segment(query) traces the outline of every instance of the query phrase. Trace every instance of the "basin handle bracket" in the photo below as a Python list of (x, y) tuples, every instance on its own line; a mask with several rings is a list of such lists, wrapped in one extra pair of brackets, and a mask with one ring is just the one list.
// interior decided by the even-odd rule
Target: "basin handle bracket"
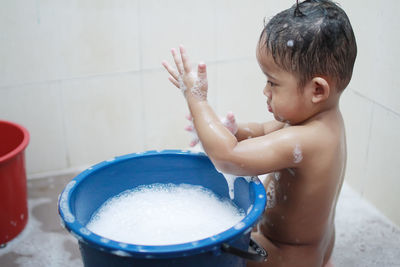
[(226, 243), (222, 243), (221, 246), (221, 250), (228, 253), (232, 254), (245, 259), (254, 261), (261, 262), (267, 261), (268, 253), (267, 251), (254, 240), (250, 237), (249, 247), (249, 251), (245, 251), (241, 249), (232, 246)]

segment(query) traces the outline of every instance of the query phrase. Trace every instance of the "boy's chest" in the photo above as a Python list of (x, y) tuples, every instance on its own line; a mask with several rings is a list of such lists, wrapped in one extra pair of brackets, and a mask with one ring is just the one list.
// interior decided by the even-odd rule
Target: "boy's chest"
[(291, 169), (285, 169), (283, 170), (268, 174), (266, 178), (263, 183), (266, 191), (267, 197), (267, 209), (275, 208), (279, 204), (285, 204), (293, 193), (294, 188), (296, 181), (294, 180), (296, 176), (295, 170)]

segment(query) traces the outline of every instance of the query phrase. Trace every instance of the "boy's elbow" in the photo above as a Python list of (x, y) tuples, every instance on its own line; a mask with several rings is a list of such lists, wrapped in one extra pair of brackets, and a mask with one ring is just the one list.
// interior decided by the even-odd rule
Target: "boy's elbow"
[(242, 175), (243, 170), (241, 170), (241, 166), (239, 158), (235, 149), (238, 141), (234, 140), (237, 142), (228, 144), (209, 147), (209, 149), (205, 148), (207, 154), (211, 160), (218, 171), (225, 173), (236, 175)]
[(232, 167), (226, 161), (214, 159), (211, 158), (211, 160), (217, 170), (224, 173), (229, 173), (230, 175), (232, 171)]
[(210, 156), (210, 158), (217, 170), (221, 172), (236, 175), (245, 175), (242, 170), (241, 165), (240, 163), (236, 163), (236, 161), (233, 156), (225, 155), (222, 155), (218, 156)]

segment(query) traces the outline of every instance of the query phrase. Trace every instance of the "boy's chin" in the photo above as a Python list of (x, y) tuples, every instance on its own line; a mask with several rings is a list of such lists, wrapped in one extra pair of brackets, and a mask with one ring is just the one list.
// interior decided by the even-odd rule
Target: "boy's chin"
[(279, 121), (280, 122), (285, 122), (284, 118), (280, 116), (275, 113), (273, 113), (275, 120)]

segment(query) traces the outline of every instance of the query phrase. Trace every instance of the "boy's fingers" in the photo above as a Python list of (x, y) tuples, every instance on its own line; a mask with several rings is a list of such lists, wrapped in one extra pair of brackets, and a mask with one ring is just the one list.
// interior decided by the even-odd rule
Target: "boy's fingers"
[(175, 80), (171, 75), (169, 78), (168, 78), (170, 82), (174, 84), (179, 90), (180, 87), (179, 82)]
[(226, 117), (229, 122), (234, 123), (235, 123), (235, 117), (233, 113), (234, 112), (228, 112)]
[(171, 51), (175, 64), (179, 73), (179, 74), (183, 74), (183, 68), (182, 61), (180, 57), (174, 47), (173, 49), (172, 47)]
[(193, 127), (189, 125), (190, 126), (185, 126), (184, 129), (189, 132), (191, 132), (195, 129)]
[(179, 47), (182, 60), (183, 66), (185, 73), (190, 73), (191, 71), (190, 67), (190, 63), (187, 55), (186, 50), (183, 45), (180, 45)]
[(225, 127), (227, 127), (231, 133), (235, 135), (237, 133), (238, 129), (238, 125), (236, 124), (236, 120), (233, 113), (232, 112), (228, 112), (226, 116), (226, 117), (221, 120)]
[(207, 78), (206, 64), (204, 63), (199, 63), (198, 66), (198, 78), (201, 80), (206, 80)]
[(172, 77), (176, 80), (180, 79), (179, 78), (179, 73), (169, 65), (166, 61), (162, 61), (162, 64), (164, 67)]
[(195, 139), (191, 141), (190, 146), (193, 147), (199, 142), (199, 139)]
[(185, 116), (187, 120), (188, 119), (190, 121), (192, 121), (192, 117), (191, 114), (189, 114)]

